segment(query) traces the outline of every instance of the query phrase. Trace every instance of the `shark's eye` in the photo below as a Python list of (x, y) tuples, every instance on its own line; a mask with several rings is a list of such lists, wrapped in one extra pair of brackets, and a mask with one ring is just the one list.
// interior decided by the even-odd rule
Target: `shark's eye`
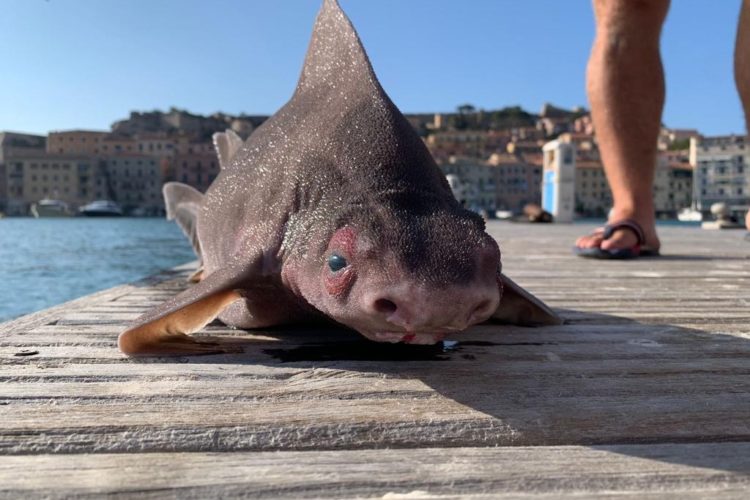
[(332, 272), (336, 272), (346, 267), (348, 264), (345, 258), (337, 254), (333, 254), (328, 257), (328, 266)]

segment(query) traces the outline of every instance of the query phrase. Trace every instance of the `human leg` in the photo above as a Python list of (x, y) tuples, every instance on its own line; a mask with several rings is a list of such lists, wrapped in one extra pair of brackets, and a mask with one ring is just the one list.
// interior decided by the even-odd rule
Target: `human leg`
[[(750, 0), (743, 0), (740, 13), (736, 40), (734, 66), (736, 86), (743, 106), (748, 132), (750, 132)], [(750, 210), (746, 216), (745, 222), (748, 230), (750, 230)]]
[[(613, 207), (609, 220), (615, 222), (625, 219), (633, 219), (643, 228), (646, 246), (656, 249), (661, 245), (656, 234), (653, 195), (653, 177), (656, 164), (657, 142), (664, 100), (664, 79), (659, 47), (661, 29), (669, 7), (669, 0), (594, 0), (596, 35), (587, 70), (587, 87), (594, 126), (605, 171), (613, 196)], [(619, 230), (605, 241), (600, 234), (579, 238), (575, 245), (582, 248), (600, 247), (605, 250), (632, 247), (638, 240), (631, 230)]]

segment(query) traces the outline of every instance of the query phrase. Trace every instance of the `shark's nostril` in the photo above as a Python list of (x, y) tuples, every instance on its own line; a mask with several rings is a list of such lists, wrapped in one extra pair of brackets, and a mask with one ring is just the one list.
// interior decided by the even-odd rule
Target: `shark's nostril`
[(377, 299), (374, 303), (374, 309), (378, 312), (384, 314), (389, 315), (397, 311), (397, 305), (393, 301), (386, 299)]

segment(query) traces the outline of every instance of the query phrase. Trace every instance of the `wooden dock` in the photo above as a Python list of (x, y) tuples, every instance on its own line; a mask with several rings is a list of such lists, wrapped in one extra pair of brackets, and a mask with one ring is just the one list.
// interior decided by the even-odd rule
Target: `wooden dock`
[(661, 232), (665, 257), (623, 262), (582, 260), (571, 255), (572, 240), (586, 227), (559, 225), (521, 225), (493, 222), (489, 229), (500, 240), (505, 272), (562, 313), (566, 325), (534, 329), (485, 325), (470, 329), (445, 348), (373, 345), (346, 331), (307, 328), (243, 332), (212, 324), (204, 332), (236, 338), (246, 349), (243, 354), (186, 358), (127, 359), (118, 352), (114, 341), (126, 322), (184, 288), (189, 265), (0, 325), (0, 497), (48, 497), (117, 495), (144, 498), (280, 497), (477, 498), (577, 497), (746, 498), (750, 495), (750, 243), (741, 231), (714, 232), (666, 226)]

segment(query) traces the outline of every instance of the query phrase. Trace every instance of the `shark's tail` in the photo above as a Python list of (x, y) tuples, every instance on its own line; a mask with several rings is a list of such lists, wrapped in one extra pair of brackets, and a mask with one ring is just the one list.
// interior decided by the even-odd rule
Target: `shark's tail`
[(197, 232), (197, 219), (199, 211), (204, 195), (192, 187), (188, 185), (176, 182), (168, 182), (163, 187), (163, 192), (168, 220), (175, 220), (189, 240), (198, 258), (202, 260), (201, 248)]

